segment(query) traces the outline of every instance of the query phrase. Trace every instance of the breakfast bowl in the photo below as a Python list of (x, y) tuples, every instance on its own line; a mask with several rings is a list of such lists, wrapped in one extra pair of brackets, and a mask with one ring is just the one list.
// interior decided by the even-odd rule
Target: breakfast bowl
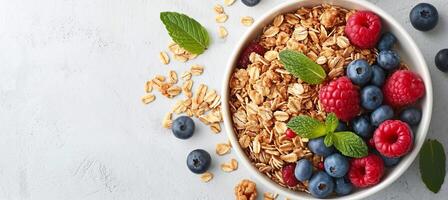
[[(318, 99), (318, 92), (307, 94), (308, 91), (319, 91), (322, 87), (318, 85), (309, 85), (290, 77), (289, 73), (275, 60), (280, 56), (274, 51), (291, 46), (301, 50), (319, 64), (325, 65), (329, 78), (344, 76), (347, 64), (356, 59), (366, 59), (371, 65), (375, 62), (379, 51), (373, 48), (369, 50), (352, 47), (342, 31), (334, 28), (329, 33), (325, 32), (326, 26), (319, 30), (311, 28), (294, 33), (297, 40), (308, 41), (308, 44), (335, 36), (332, 44), (336, 49), (307, 46), (302, 42), (285, 45), (290, 36), (285, 36), (285, 42), (280, 38), (267, 38), (272, 35), (276, 35), (282, 32), (281, 24), (283, 20), (298, 21), (290, 23), (298, 23), (302, 19), (297, 15), (288, 17), (287, 13), (300, 12), (300, 8), (332, 7), (343, 12), (346, 17), (354, 10), (359, 11), (371, 11), (381, 18), (383, 32), (391, 32), (398, 40), (393, 49), (399, 54), (404, 64), (400, 64), (400, 68), (406, 68), (418, 75), (424, 83), (424, 96), (413, 106), (418, 106), (421, 110), (421, 119), (419, 125), (413, 127), (411, 132), (413, 144), (406, 154), (401, 156), (398, 164), (385, 170), (380, 182), (361, 188), (356, 188), (351, 193), (344, 196), (330, 195), (325, 199), (362, 199), (374, 194), (390, 185), (402, 175), (413, 162), (425, 140), (431, 117), (433, 102), (433, 93), (430, 75), (422, 54), (413, 40), (405, 30), (391, 16), (381, 9), (367, 1), (347, 0), (305, 0), (301, 1), (288, 1), (274, 8), (259, 18), (242, 37), (229, 58), (222, 88), (223, 118), (229, 139), (235, 152), (243, 164), (258, 181), (270, 189), (293, 199), (320, 199), (309, 194), (307, 188), (308, 180), (293, 187), (288, 187), (282, 177), (280, 168), (297, 161), (298, 157), (305, 157), (315, 163), (322, 163), (323, 158), (313, 154), (306, 147), (306, 143), (311, 140), (296, 136), (278, 147), (272, 144), (287, 140), (287, 136), (283, 135), (286, 128), (286, 121), (292, 117), (288, 109), (297, 110), (300, 114), (305, 108), (310, 115), (322, 120), (322, 116), (329, 113), (318, 110), (321, 106)], [(271, 95), (271, 102), (264, 102), (264, 96), (269, 95), (270, 90), (262, 86), (262, 82), (258, 86), (252, 78), (260, 76), (260, 70), (238, 70), (236, 65), (240, 65), (241, 55), (245, 53), (247, 46), (261, 38), (264, 45), (268, 43), (279, 44), (278, 49), (273, 47), (269, 53), (264, 50), (265, 55), (250, 54), (250, 61), (258, 62), (261, 69), (270, 62), (276, 62), (275, 71), (263, 75), (274, 77), (270, 84), (277, 94)], [(290, 102), (277, 102), (275, 96), (289, 93), (305, 96), (296, 99), (304, 103), (300, 105), (294, 105), (294, 101), (289, 108)], [(243, 90), (234, 87), (235, 82), (251, 82), (255, 85), (250, 86), (255, 92), (248, 91), (235, 95), (235, 91)], [(250, 109), (258, 115), (252, 119), (262, 121), (266, 116), (269, 120), (253, 126), (248, 119), (239, 120), (241, 115), (246, 119)], [(339, 52), (347, 57), (331, 56), (320, 56), (326, 52)], [(263, 139), (273, 143), (262, 144), (259, 134), (271, 135)], [(251, 131), (247, 135), (240, 135), (242, 125)], [(283, 88), (274, 84), (284, 82), (288, 78), (288, 88)], [(314, 10), (308, 11), (304, 9), (305, 15), (313, 15)], [(266, 113), (262, 111), (262, 106), (272, 109)], [(284, 111), (273, 113), (278, 108), (283, 108)], [(272, 28), (276, 22), (279, 28)], [(339, 21), (347, 20), (343, 16)], [(255, 46), (252, 52), (258, 52)], [(303, 49), (312, 49), (308, 53)], [(234, 80), (237, 73), (239, 80)], [(303, 102), (307, 97), (312, 99)], [(286, 149), (286, 153), (282, 152), (282, 148)], [(238, 109), (245, 112), (237, 113)], [(325, 17), (319, 16), (320, 21)], [(255, 150), (255, 154), (248, 153)]]

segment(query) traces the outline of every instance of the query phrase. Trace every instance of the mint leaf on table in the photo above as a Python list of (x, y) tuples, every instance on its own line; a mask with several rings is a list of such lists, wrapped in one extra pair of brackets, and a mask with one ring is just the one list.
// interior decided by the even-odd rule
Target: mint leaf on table
[(291, 119), (287, 124), (287, 127), (291, 129), (301, 137), (305, 138), (312, 139), (323, 136), (326, 134), (326, 127), (324, 123), (320, 122), (320, 121), (304, 115), (300, 115)]
[(203, 53), (208, 46), (210, 41), (209, 36), (207, 31), (200, 23), (184, 14), (173, 12), (160, 12), (160, 18), (167, 30), (171, 38), (181, 47), (193, 54), (199, 54)]
[(281, 63), (283, 64), (286, 70), (296, 77), (299, 78), (305, 82), (311, 84), (321, 84), (326, 77), (326, 74), (323, 68), (312, 60), (302, 53), (296, 51), (290, 50), (282, 50), (279, 55)]
[(446, 158), (443, 146), (436, 140), (432, 140), (428, 139), (424, 144), (420, 152), (419, 162), (421, 178), (429, 190), (435, 193), (439, 191), (444, 181), (445, 176), (446, 172)]
[(325, 122), (326, 128), (327, 133), (333, 133), (336, 129), (338, 126), (339, 121), (335, 114), (334, 113), (330, 113), (327, 117)]
[(363, 139), (359, 137), (359, 136), (352, 132), (344, 131), (346, 132), (335, 132), (332, 137), (333, 139), (333, 144), (337, 150), (338, 150), (344, 155), (350, 157), (358, 158), (363, 157), (368, 155), (368, 148)]

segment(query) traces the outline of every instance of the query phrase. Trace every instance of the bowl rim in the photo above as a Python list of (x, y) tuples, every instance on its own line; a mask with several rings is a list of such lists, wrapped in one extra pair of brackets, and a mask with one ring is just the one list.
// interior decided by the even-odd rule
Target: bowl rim
[(285, 9), (295, 5), (298, 7), (303, 6), (304, 2), (310, 2), (315, 5), (325, 3), (336, 5), (343, 4), (352, 4), (363, 9), (372, 11), (379, 15), (383, 21), (387, 21), (401, 36), (400, 40), (405, 41), (411, 47), (411, 51), (415, 53), (413, 56), (418, 66), (416, 66), (422, 73), (419, 75), (424, 79), (426, 92), (424, 103), (423, 116), (416, 134), (419, 134), (419, 140), (415, 140), (413, 150), (401, 160), (400, 164), (393, 169), (380, 183), (374, 186), (360, 190), (349, 195), (329, 199), (347, 199), (351, 200), (364, 198), (374, 194), (379, 191), (387, 187), (399, 178), (409, 167), (413, 163), (425, 140), (428, 131), (433, 109), (433, 91), (431, 77), (425, 60), (420, 50), (415, 42), (403, 27), (391, 16), (383, 10), (375, 5), (367, 1), (347, 0), (300, 0), (298, 1), (290, 1), (282, 3), (273, 8), (261, 16), (245, 33), (238, 42), (229, 57), (221, 91), (224, 125), (231, 144), (239, 159), (248, 170), (252, 176), (256, 177), (259, 182), (271, 189), (274, 189), (283, 195), (297, 199), (319, 199), (305, 193), (301, 193), (282, 187), (260, 172), (252, 164), (239, 144), (238, 140), (233, 129), (233, 124), (229, 107), (229, 86), (230, 78), (237, 60), (242, 49), (251, 39), (254, 34), (259, 32), (260, 26), (263, 26), (271, 21), (271, 18), (279, 13), (286, 13)]

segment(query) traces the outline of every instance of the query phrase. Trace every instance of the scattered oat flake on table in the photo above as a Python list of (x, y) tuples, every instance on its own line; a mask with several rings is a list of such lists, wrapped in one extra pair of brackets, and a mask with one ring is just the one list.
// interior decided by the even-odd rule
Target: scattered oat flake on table
[(187, 81), (191, 79), (192, 75), (193, 74), (189, 71), (187, 71), (183, 73), (181, 77), (184, 81)]
[(200, 65), (194, 64), (196, 65), (192, 65), (190, 71), (192, 75), (197, 75), (195, 76), (200, 75), (203, 73), (204, 67)]
[(144, 89), (146, 93), (148, 93), (152, 92), (153, 88), (153, 83), (151, 79), (149, 82), (148, 80), (145, 84), (145, 85)]
[(238, 162), (234, 159), (232, 159), (229, 163), (225, 163), (221, 164), (221, 169), (225, 172), (231, 172), (235, 171), (238, 167)]
[(227, 6), (230, 6), (235, 3), (235, 0), (224, 0), (224, 4)]
[(257, 193), (256, 184), (250, 180), (246, 179), (245, 179), (236, 185), (234, 189), (236, 200), (256, 200), (257, 196)]
[(222, 26), (219, 26), (218, 29), (218, 36), (221, 38), (226, 38), (228, 34), (228, 32), (226, 28)]
[(178, 81), (178, 77), (176, 71), (172, 70), (170, 70), (169, 73), (169, 83), (174, 84), (176, 84)]
[(159, 53), (159, 57), (161, 62), (166, 65), (169, 64), (170, 59), (169, 58), (168, 54), (165, 52), (163, 51)]
[(278, 196), (278, 194), (273, 194), (269, 192), (265, 192), (264, 195), (264, 200), (275, 200)]
[(254, 20), (252, 17), (248, 16), (245, 16), (241, 18), (241, 23), (245, 26), (249, 26), (253, 24)]
[(217, 133), (216, 134), (221, 132), (221, 128), (220, 123), (214, 123), (210, 125), (210, 128), (213, 133)]
[(162, 127), (165, 128), (171, 128), (172, 122), (172, 112), (168, 112), (163, 119), (162, 123)]
[(153, 94), (147, 93), (149, 94), (144, 95), (141, 100), (143, 100), (141, 101), (145, 104), (148, 104), (154, 101), (155, 100), (155, 96)]
[(231, 148), (229, 144), (225, 143), (220, 143), (216, 145), (216, 154), (217, 154), (221, 156), (226, 154), (229, 153)]
[(218, 4), (214, 6), (214, 11), (216, 14), (220, 14), (224, 13), (224, 8), (220, 5)]
[(203, 173), (200, 177), (203, 182), (208, 182), (213, 179), (213, 174), (210, 172), (207, 172)]
[(223, 23), (227, 21), (228, 17), (228, 15), (223, 13), (221, 14), (216, 15), (215, 20), (217, 23)]

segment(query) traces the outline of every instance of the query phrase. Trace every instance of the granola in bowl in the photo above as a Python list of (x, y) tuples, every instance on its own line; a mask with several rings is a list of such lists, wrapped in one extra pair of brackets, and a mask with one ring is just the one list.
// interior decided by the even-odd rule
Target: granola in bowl
[[(404, 106), (414, 105), (424, 94), (421, 89), (423, 82), (409, 70), (398, 70), (408, 68), (398, 59), (381, 60), (391, 54), (384, 56), (375, 48), (378, 37), (373, 48), (369, 40), (355, 41), (359, 38), (346, 27), (352, 15), (370, 21), (373, 30), (377, 19), (368, 14), (332, 5), (323, 4), (313, 7), (301, 7), (293, 12), (280, 14), (274, 18), (272, 22), (265, 26), (257, 39), (249, 44), (241, 54), (238, 63), (233, 70), (229, 82), (229, 94), (228, 105), (234, 133), (245, 154), (255, 168), (280, 186), (296, 191), (307, 192), (318, 198), (323, 198), (334, 193), (345, 195), (349, 193), (339, 192), (343, 184), (348, 183), (360, 188), (376, 185), (384, 172), (384, 161), (379, 157), (393, 158), (397, 160), (409, 152), (412, 144), (403, 147), (403, 151), (389, 154), (382, 147), (385, 141), (379, 135), (387, 135), (385, 126), (406, 127), (407, 125), (399, 120), (392, 120), (396, 115), (389, 116), (382, 107), (391, 105), (395, 111)], [(325, 74), (320, 83), (312, 83), (288, 70), (280, 55), (283, 51), (293, 51), (303, 55), (322, 68)], [(393, 102), (403, 102), (390, 97), (394, 90), (390, 79), (401, 77), (406, 77), (410, 79), (420, 81), (419, 86), (421, 94), (411, 94), (407, 102), (396, 106)], [(352, 130), (358, 139), (358, 143), (363, 143), (363, 153), (357, 154), (352, 152), (346, 153), (339, 141), (335, 138), (343, 135)], [(385, 82), (375, 86), (372, 79), (376, 72), (370, 72), (378, 64), (389, 73)], [(302, 116), (313, 119), (312, 124), (323, 131), (318, 134), (314, 131), (300, 130), (304, 125), (296, 125)], [(373, 164), (378, 173), (377, 177), (363, 177), (357, 173), (363, 167), (360, 163)], [(319, 139), (323, 142), (325, 137), (325, 148), (336, 147), (327, 156), (314, 149), (310, 141)], [(298, 166), (300, 160), (308, 160), (314, 175), (301, 179), (303, 165)], [(356, 102), (351, 105), (342, 105), (356, 113), (349, 115), (338, 107), (340, 98), (353, 97), (356, 101), (342, 99), (341, 102)], [(375, 92), (366, 89), (370, 84), (384, 91), (384, 104), (382, 93), (380, 104)], [(362, 78), (364, 71), (363, 65), (358, 64), (360, 60), (367, 66), (369, 73), (367, 83)], [(369, 130), (367, 135), (361, 134), (367, 129), (362, 120), (367, 115), (372, 117), (368, 119)], [(330, 131), (317, 123), (328, 124), (335, 123)], [(409, 125), (403, 133), (406, 141), (411, 132)], [(328, 179), (327, 190), (323, 192), (320, 184)], [(338, 124), (343, 124), (349, 128), (339, 130)], [(393, 69), (387, 69), (386, 63), (393, 63)], [(293, 129), (296, 134), (285, 134)], [(402, 72), (412, 75), (394, 75)], [(312, 185), (319, 181), (318, 189)], [(349, 70), (354, 70), (354, 75), (350, 75)], [(372, 179), (375, 184), (366, 184)], [(343, 166), (342, 173), (337, 172)], [(372, 128), (376, 128), (374, 136)], [(371, 126), (374, 121), (379, 123)], [(351, 95), (344, 95), (349, 91)], [(371, 145), (368, 150), (367, 144)]]

